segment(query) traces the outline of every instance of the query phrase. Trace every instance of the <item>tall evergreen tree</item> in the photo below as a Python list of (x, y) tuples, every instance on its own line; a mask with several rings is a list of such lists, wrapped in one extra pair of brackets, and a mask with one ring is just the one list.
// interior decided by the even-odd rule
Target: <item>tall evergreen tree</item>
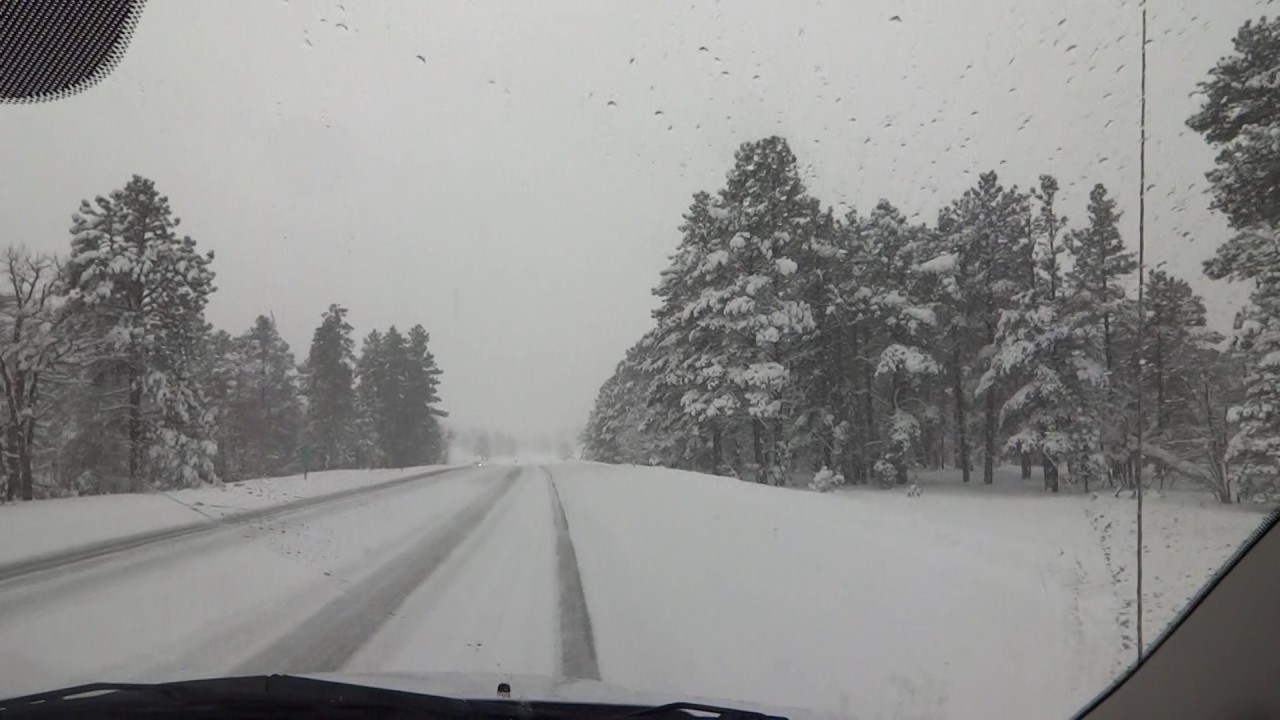
[(265, 477), (286, 474), (299, 465), (299, 445), (304, 419), (297, 382), (297, 373), (293, 354), (278, 333), (274, 320), (265, 316), (258, 316), (253, 327), (237, 339), (235, 346), (236, 368), (234, 399), (230, 406), (230, 420), (235, 451), (231, 472), (233, 478)]
[(421, 324), (411, 327), (407, 336), (410, 373), (406, 396), (414, 432), (412, 449), (408, 461), (414, 465), (439, 463), (443, 461), (445, 449), (439, 420), (449, 415), (439, 407), (441, 399), (438, 390), (442, 373), (429, 346), (430, 336)]
[(1015, 306), (1002, 312), (997, 331), (994, 355), (978, 386), (980, 395), (1003, 377), (1014, 388), (1001, 407), (1000, 424), (1012, 432), (1005, 445), (1018, 453), (1040, 455), (1046, 491), (1059, 491), (1059, 469), (1065, 466), (1075, 479), (1082, 480), (1087, 491), (1090, 479), (1099, 477), (1103, 470), (1098, 419), (1100, 400), (1098, 392), (1107, 382), (1101, 345), (1091, 326), (1093, 295), (1069, 280), (1065, 284), (1060, 273), (1062, 248), (1058, 241), (1065, 222), (1056, 212), (1057, 181), (1049, 176), (1042, 176), (1036, 196), (1040, 210), (1032, 217), (1031, 230), (1035, 245), (1032, 282), (1014, 297)]
[(166, 198), (158, 193), (152, 181), (135, 175), (123, 188), (90, 203), (85, 200), (73, 218), (71, 254), (67, 263), (68, 311), (76, 315), (79, 330), (92, 347), (85, 373), (97, 396), (116, 398), (99, 403), (95, 418), (85, 423), (80, 432), (94, 434), (98, 445), (126, 444), (124, 467), (114, 464), (116, 453), (101, 453), (102, 465), (82, 469), (88, 474), (124, 476), (129, 489), (138, 490), (148, 483), (166, 487), (213, 479), (213, 457), (216, 451), (191, 363), (204, 329), (203, 309), (213, 289), (212, 253), (199, 255), (191, 238), (177, 235), (178, 219), (173, 216)]
[(212, 438), (217, 443), (217, 451), (214, 458), (214, 469), (219, 478), (228, 479), (233, 477), (232, 459), (239, 451), (236, 444), (238, 436), (232, 413), (232, 408), (237, 390), (240, 362), (236, 339), (226, 332), (207, 324), (197, 347), (195, 366), (195, 374), (211, 420)]
[[(961, 463), (967, 467), (969, 407), (966, 397), (973, 395), (968, 378), (981, 376), (987, 369), (995, 348), (997, 331), (1002, 312), (1013, 307), (1015, 297), (1028, 285), (1032, 248), (1027, 226), (1028, 196), (1016, 190), (1004, 188), (993, 171), (980, 175), (978, 184), (940, 214), (937, 231), (949, 240), (957, 265), (957, 291), (945, 336), (950, 355), (944, 362), (951, 377), (957, 430), (960, 435)], [(981, 429), (984, 466), (983, 481), (988, 484), (993, 481), (997, 448), (998, 420), (1003, 388), (993, 383), (982, 392), (983, 409)]]
[(365, 336), (356, 365), (356, 448), (357, 464), (368, 467), (385, 467), (388, 461), (383, 445), (381, 433), (388, 421), (384, 416), (383, 397), (384, 389), (390, 381), (388, 361), (383, 350), (383, 334), (374, 328)]
[(1200, 109), (1187, 123), (1219, 151), (1209, 177), (1214, 207), (1224, 213), (1237, 234), (1221, 246), (1204, 267), (1211, 278), (1252, 283), (1250, 303), (1237, 315), (1234, 347), (1245, 367), (1245, 396), (1230, 410), (1229, 419), (1239, 424), (1224, 458), (1239, 474), (1243, 494), (1263, 499), (1280, 497), (1280, 258), (1280, 155), (1275, 138), (1280, 135), (1280, 87), (1275, 80), (1280, 61), (1280, 19), (1244, 23), (1234, 39), (1235, 52), (1219, 60), (1199, 87), (1204, 100)]
[(704, 291), (683, 309), (684, 316), (697, 321), (691, 341), (706, 348), (695, 362), (695, 384), (706, 386), (719, 379), (721, 390), (686, 406), (696, 414), (714, 406), (749, 423), (752, 468), (757, 482), (782, 483), (787, 462), (784, 420), (795, 390), (787, 361), (803, 335), (815, 327), (809, 306), (800, 298), (795, 257), (803, 248), (821, 215), (816, 201), (808, 195), (800, 178), (795, 157), (785, 140), (777, 136), (743, 144), (735, 154), (735, 164), (721, 193), (713, 246), (694, 273), (711, 278)]
[(306, 430), (307, 442), (312, 451), (311, 455), (320, 469), (349, 467), (355, 460), (355, 437), (353, 426), (356, 419), (353, 380), (353, 352), (352, 327), (346, 320), (347, 309), (334, 303), (322, 316), (322, 322), (314, 332), (310, 350), (303, 374), (303, 390), (307, 403)]
[[(1090, 303), (1092, 317), (1089, 321), (1100, 335), (1107, 378), (1108, 410), (1102, 417), (1104, 450), (1108, 458), (1112, 473), (1127, 483), (1130, 474), (1136, 471), (1128, 438), (1133, 432), (1136, 418), (1130, 417), (1135, 408), (1138, 353), (1118, 353), (1116, 338), (1117, 309), (1125, 297), (1124, 281), (1136, 270), (1136, 260), (1133, 252), (1126, 250), (1118, 228), (1120, 214), (1102, 183), (1091, 190), (1087, 213), (1089, 225), (1067, 234), (1065, 241), (1073, 259), (1072, 269), (1067, 273), (1067, 282)], [(1123, 357), (1129, 357), (1130, 363), (1121, 362)]]
[(735, 419), (724, 403), (730, 399), (720, 394), (726, 380), (720, 374), (703, 372), (708, 361), (705, 353), (719, 338), (718, 334), (699, 332), (698, 317), (685, 311), (717, 277), (700, 271), (712, 249), (717, 230), (717, 217), (723, 213), (717, 200), (705, 192), (697, 192), (681, 226), (682, 239), (654, 291), (661, 303), (653, 314), (657, 327), (627, 353), (635, 366), (619, 366), (618, 372), (627, 374), (623, 382), (630, 388), (643, 375), (648, 393), (642, 400), (651, 411), (634, 419), (644, 422), (644, 430), (652, 437), (684, 442), (684, 448), (647, 449), (675, 463), (682, 459), (694, 463), (698, 445), (708, 445), (709, 453), (704, 470), (724, 474), (731, 473), (724, 452), (724, 436), (735, 428)]

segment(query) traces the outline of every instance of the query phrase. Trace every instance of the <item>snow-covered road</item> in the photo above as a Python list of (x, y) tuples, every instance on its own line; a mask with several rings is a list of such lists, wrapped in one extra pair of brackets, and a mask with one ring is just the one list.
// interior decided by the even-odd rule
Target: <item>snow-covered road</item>
[[(422, 675), (443, 673), (590, 678), (671, 699), (713, 697), (859, 717), (1065, 717), (1111, 678), (1125, 660), (1123, 588), (1096, 522), (1102, 509), (1085, 498), (940, 496), (874, 492), (820, 495), (664, 470), (571, 463), (546, 466), (491, 466), (463, 469), (193, 533), (85, 560), (0, 577), (0, 696), (100, 680), (144, 681), (270, 672)], [(1244, 537), (1252, 517), (1217, 513), (1211, 531), (1225, 554)], [(1187, 566), (1187, 577), (1213, 569)]]

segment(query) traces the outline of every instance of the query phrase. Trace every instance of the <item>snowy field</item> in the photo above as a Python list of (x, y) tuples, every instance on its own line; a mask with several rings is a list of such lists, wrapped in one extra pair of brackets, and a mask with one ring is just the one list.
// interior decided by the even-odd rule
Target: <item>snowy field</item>
[[(956, 488), (939, 478), (926, 478), (924, 495), (912, 498), (898, 491), (852, 490), (827, 495), (766, 487), (674, 471), (581, 464), (557, 470), (556, 477), (573, 531), (600, 650), (601, 673), (616, 684), (811, 708), (852, 717), (1066, 717), (1097, 693), (1132, 660), (1132, 501), (1109, 495), (1051, 497), (1011, 484)], [(1262, 513), (1221, 507), (1192, 492), (1146, 503), (1148, 642), (1261, 521)]]
[[(1004, 475), (993, 487), (960, 487), (947, 476), (922, 476), (923, 497), (862, 488), (821, 495), (669, 470), (570, 463), (540, 466), (488, 463), (345, 501), (0, 583), (0, 696), (95, 680), (147, 680), (262, 672), (345, 673), (404, 677), (440, 673), (479, 673), (508, 677), (575, 675), (671, 700), (696, 697), (798, 708), (841, 717), (1066, 717), (1104, 687), (1132, 658), (1132, 501), (1107, 494), (1049, 497)], [(1148, 502), (1147, 641), (1262, 519), (1261, 513), (1202, 501), (1197, 494), (1178, 492)], [(6, 520), (38, 515), (42, 534), (80, 534), (99, 540), (158, 507), (216, 512), (273, 502), (245, 488), (191, 490), (180, 503), (156, 495), (29, 503), (4, 510)], [(120, 507), (114, 515), (77, 509), (92, 500)], [(46, 544), (15, 535), (9, 555)], [(311, 488), (268, 489), (282, 502)], [(585, 612), (565, 601), (575, 588), (585, 600)], [(359, 480), (321, 480), (332, 491)], [(562, 562), (566, 544), (572, 545), (577, 564)]]

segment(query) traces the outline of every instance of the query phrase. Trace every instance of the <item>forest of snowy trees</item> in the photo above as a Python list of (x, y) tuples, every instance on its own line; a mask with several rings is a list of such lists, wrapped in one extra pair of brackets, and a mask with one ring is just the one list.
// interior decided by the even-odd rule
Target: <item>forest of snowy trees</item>
[(345, 307), (330, 305), (316, 328), (307, 358), (300, 366), (270, 316), (261, 316), (239, 336), (213, 328), (205, 321), (205, 307), (215, 288), (211, 253), (199, 253), (194, 240), (178, 233), (178, 220), (152, 181), (135, 175), (123, 188), (82, 204), (72, 219), (70, 252), (65, 258), (42, 256), (17, 247), (6, 250), (0, 285), (0, 385), (4, 389), (1, 494), (3, 500), (167, 488), (332, 468), (413, 466), (441, 462), (446, 451), (439, 421), (439, 373), (423, 326), (369, 332), (357, 357)]
[(802, 481), (824, 489), (843, 483), (903, 484), (913, 467), (954, 467), (991, 484), (996, 463), (1020, 464), (1024, 480), (1038, 473), (1046, 489), (1132, 486), (1141, 466), (1144, 482), (1193, 482), (1225, 501), (1276, 499), (1280, 492), (1280, 155), (1280, 21), (1263, 20), (1240, 28), (1234, 53), (1221, 60), (1201, 85), (1204, 105), (1187, 123), (1220, 152), (1209, 177), (1214, 209), (1225, 214), (1235, 232), (1204, 266), (1208, 277), (1251, 283), (1253, 291), (1229, 338), (1207, 329), (1205, 305), (1185, 280), (1148, 266), (1139, 313), (1136, 238), (1121, 238), (1118, 206), (1101, 183), (1092, 188), (1084, 218), (1063, 217), (1058, 182), (1047, 173), (1026, 189), (1004, 183), (991, 171), (939, 212), (933, 225), (911, 223), (890, 201), (839, 218), (807, 192), (787, 140), (774, 136), (741, 145), (722, 189), (696, 193), (679, 229), (683, 237), (657, 285), (653, 327), (631, 347), (599, 393), (582, 439), (585, 457), (607, 462), (661, 464), (776, 484)]

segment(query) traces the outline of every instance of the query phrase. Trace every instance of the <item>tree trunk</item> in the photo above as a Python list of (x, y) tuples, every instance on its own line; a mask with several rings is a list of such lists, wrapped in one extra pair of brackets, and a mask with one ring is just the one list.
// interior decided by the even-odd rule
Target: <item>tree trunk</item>
[(129, 417), (128, 428), (129, 450), (129, 483), (131, 492), (139, 492), (143, 489), (140, 475), (143, 446), (143, 439), (141, 410), (142, 396), (142, 385), (140, 377), (131, 378), (129, 398)]
[(984, 457), (983, 484), (993, 484), (994, 471), (996, 425), (997, 419), (994, 389), (988, 389), (985, 398), (984, 445)]
[(1021, 470), (1021, 480), (1031, 480), (1033, 464), (1031, 453), (1025, 450), (1020, 452)]
[(34, 489), (32, 454), (32, 438), (34, 434), (34, 423), (28, 429), (20, 447), (19, 468), (21, 475), (21, 493), (23, 500), (29, 501), (33, 499)]
[[(19, 489), (6, 472), (3, 477), (5, 486), (4, 497), (4, 501), (9, 502), (14, 500)], [(0, 454), (2, 454), (4, 449), (1, 443), (0, 446)]]
[(18, 422), (12, 420), (6, 428), (4, 447), (4, 458), (5, 472), (8, 485), (16, 495), (21, 495), (21, 477), (19, 456), (20, 436), (20, 430)]
[(718, 423), (712, 425), (712, 464), (711, 473), (718, 475), (723, 464), (722, 432)]
[(771, 468), (775, 469), (776, 479), (780, 484), (787, 484), (788, 459), (785, 444), (783, 439), (784, 433), (782, 419), (775, 418), (773, 422), (770, 461)]
[(957, 437), (956, 450), (957, 455), (956, 460), (958, 466), (962, 471), (963, 482), (970, 483), (970, 452), (966, 430), (967, 426), (967, 414), (964, 400), (963, 385), (958, 348), (954, 348), (952, 355), (953, 381), (953, 393), (955, 401), (956, 433)]
[(1059, 490), (1059, 473), (1057, 465), (1048, 454), (1041, 451), (1042, 469), (1045, 489), (1050, 492), (1057, 493)]
[(864, 373), (864, 404), (864, 428), (862, 452), (866, 475), (869, 479), (873, 475), (874, 464), (870, 444), (875, 441), (876, 436), (873, 387), (874, 381), (873, 374), (869, 371)]
[(763, 434), (763, 423), (757, 418), (753, 418), (751, 423), (752, 429), (753, 456), (756, 467), (755, 476), (756, 483), (763, 483), (765, 479), (764, 473)]

